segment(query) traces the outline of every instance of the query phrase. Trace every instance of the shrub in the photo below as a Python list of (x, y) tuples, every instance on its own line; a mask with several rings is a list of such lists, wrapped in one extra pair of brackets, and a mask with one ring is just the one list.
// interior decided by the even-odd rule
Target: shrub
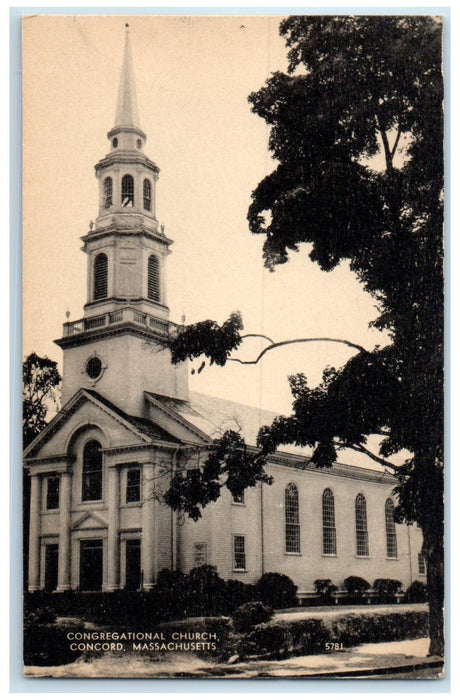
[(280, 658), (289, 654), (316, 654), (324, 651), (326, 641), (330, 641), (331, 636), (321, 619), (306, 619), (305, 620), (285, 621), (278, 623), (259, 624), (242, 639), (241, 648), (245, 653), (269, 654)]
[(427, 594), (426, 585), (422, 582), (416, 580), (409, 586), (405, 593), (405, 601), (411, 603), (422, 602), (426, 602), (427, 598)]
[(287, 608), (297, 606), (298, 602), (296, 594), (297, 592), (297, 587), (291, 579), (286, 575), (274, 572), (270, 572), (263, 575), (256, 584), (256, 595), (257, 599), (274, 608)]
[(350, 598), (355, 600), (362, 599), (365, 592), (370, 588), (370, 584), (364, 579), (360, 577), (356, 576), (348, 576), (344, 581), (344, 585)]
[(261, 601), (256, 601), (244, 604), (235, 610), (231, 616), (234, 627), (238, 632), (248, 632), (256, 625), (267, 622), (273, 617), (274, 613), (273, 609), (265, 605)]
[(321, 602), (331, 602), (332, 598), (332, 594), (338, 590), (338, 587), (332, 583), (331, 579), (316, 579), (314, 583), (316, 591)]
[(192, 614), (203, 615), (213, 615), (221, 612), (224, 606), (225, 590), (225, 581), (218, 575), (216, 566), (206, 565), (194, 568), (188, 573), (188, 590), (191, 602), (189, 610)]
[(376, 593), (379, 602), (395, 602), (395, 596), (397, 592), (401, 590), (402, 584), (400, 581), (393, 579), (387, 579), (384, 578), (380, 579), (376, 579), (373, 584), (373, 589)]
[(374, 643), (418, 638), (426, 635), (428, 628), (428, 613), (412, 611), (408, 612), (396, 612), (372, 615), (368, 614), (359, 615), (355, 614), (349, 614), (332, 621), (331, 625), (333, 638), (347, 646), (353, 646), (365, 643)]
[(224, 597), (224, 611), (230, 613), (240, 606), (255, 599), (255, 587), (237, 580), (230, 579), (225, 582)]
[(188, 578), (184, 573), (167, 569), (163, 569), (158, 573), (154, 596), (156, 601), (154, 604), (163, 619), (181, 618), (185, 616), (190, 606)]

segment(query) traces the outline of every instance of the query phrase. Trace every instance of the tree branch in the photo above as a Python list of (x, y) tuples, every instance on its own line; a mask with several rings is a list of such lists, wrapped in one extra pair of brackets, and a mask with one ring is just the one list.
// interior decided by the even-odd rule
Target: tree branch
[(397, 468), (397, 465), (391, 463), (375, 454), (366, 448), (360, 443), (350, 443), (346, 442), (334, 441), (334, 444), (340, 447), (345, 448), (349, 448), (366, 455), (373, 460), (383, 466), (389, 468), (393, 470)]
[(262, 350), (255, 360), (242, 360), (238, 358), (228, 358), (228, 361), (237, 362), (244, 365), (253, 365), (258, 363), (267, 352), (276, 348), (292, 344), (316, 342), (329, 342), (343, 344), (364, 353), (368, 352), (364, 347), (347, 340), (324, 337), (317, 338), (308, 338), (288, 340), (275, 343), (273, 343)]
[(400, 125), (398, 128), (398, 131), (395, 142), (392, 149), (391, 150), (391, 157), (393, 158), (395, 154), (400, 138), (402, 131)]

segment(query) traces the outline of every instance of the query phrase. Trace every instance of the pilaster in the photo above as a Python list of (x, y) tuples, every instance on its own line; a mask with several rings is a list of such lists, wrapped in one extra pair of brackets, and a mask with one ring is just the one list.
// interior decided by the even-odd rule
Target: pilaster
[(142, 516), (141, 566), (143, 578), (143, 588), (146, 590), (152, 589), (155, 583), (156, 565), (156, 549), (155, 520), (156, 504), (153, 495), (153, 489), (155, 474), (155, 465), (152, 463), (147, 463), (143, 465), (143, 493)]
[(33, 592), (40, 589), (40, 513), (41, 491), (41, 478), (38, 474), (31, 476), (30, 505), (29, 547), (28, 568), (29, 566), (29, 591)]
[(120, 554), (119, 537), (120, 517), (119, 513), (120, 499), (120, 478), (118, 464), (108, 468), (108, 529), (107, 552), (107, 590), (111, 591), (119, 589), (120, 585)]
[(61, 474), (60, 493), (60, 502), (59, 507), (60, 511), (59, 534), (58, 571), (58, 579), (57, 592), (62, 592), (71, 589), (70, 574), (70, 526), (71, 504), (71, 473), (67, 472)]

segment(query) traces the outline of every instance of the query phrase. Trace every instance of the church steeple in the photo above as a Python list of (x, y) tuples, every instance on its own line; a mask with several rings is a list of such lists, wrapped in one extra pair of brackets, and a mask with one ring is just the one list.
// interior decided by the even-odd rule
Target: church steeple
[[(124, 53), (116, 111), (115, 125), (107, 134), (111, 147), (109, 153), (96, 164), (95, 169), (99, 184), (99, 210), (94, 226), (82, 239), (87, 257), (87, 299), (82, 320), (64, 323), (64, 337), (56, 342), (64, 349), (65, 367), (63, 386), (63, 402), (81, 386), (97, 387), (104, 396), (130, 414), (143, 415), (145, 390), (178, 398), (187, 398), (187, 375), (184, 367), (174, 367), (170, 361), (167, 342), (172, 326), (166, 299), (166, 261), (171, 243), (158, 223), (155, 212), (155, 190), (160, 168), (143, 153), (146, 137), (139, 124), (129, 32), (126, 32)], [(159, 351), (151, 354), (154, 346)]]
[(129, 30), (129, 25), (126, 25), (124, 56), (119, 86), (117, 106), (115, 120), (115, 127), (120, 126), (130, 126), (139, 127), (139, 121), (135, 83)]

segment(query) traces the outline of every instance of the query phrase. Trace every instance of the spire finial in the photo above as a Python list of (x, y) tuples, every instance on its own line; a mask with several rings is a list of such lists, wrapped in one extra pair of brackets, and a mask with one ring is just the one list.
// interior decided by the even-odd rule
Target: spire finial
[(117, 106), (115, 121), (115, 126), (132, 126), (139, 127), (139, 123), (135, 85), (130, 42), (129, 28), (129, 24), (125, 23), (126, 30), (125, 41), (124, 55), (119, 87)]

